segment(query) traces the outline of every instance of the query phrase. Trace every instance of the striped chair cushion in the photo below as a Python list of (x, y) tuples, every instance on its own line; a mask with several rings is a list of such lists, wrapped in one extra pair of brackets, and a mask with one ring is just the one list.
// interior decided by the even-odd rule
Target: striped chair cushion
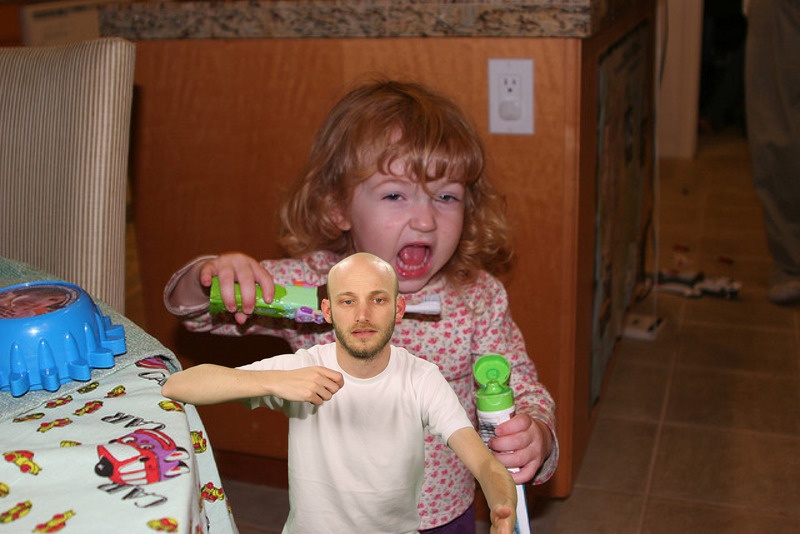
[(124, 313), (126, 193), (135, 52), (135, 44), (118, 38), (106, 38), (57, 46), (0, 48), (0, 236), (0, 255), (27, 263), (84, 288), (91, 295)]

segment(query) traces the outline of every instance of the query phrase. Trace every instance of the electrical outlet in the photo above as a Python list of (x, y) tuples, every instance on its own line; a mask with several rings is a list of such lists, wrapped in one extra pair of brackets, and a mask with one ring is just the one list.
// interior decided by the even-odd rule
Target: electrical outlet
[(489, 111), (490, 133), (501, 134), (515, 134), (530, 135), (534, 134), (533, 80), (533, 59), (489, 59), (488, 71), (489, 77)]
[(521, 88), (521, 81), (518, 75), (509, 73), (501, 75), (500, 80), (500, 101), (498, 111), (500, 118), (505, 121), (514, 121), (521, 120), (523, 116), (523, 112)]

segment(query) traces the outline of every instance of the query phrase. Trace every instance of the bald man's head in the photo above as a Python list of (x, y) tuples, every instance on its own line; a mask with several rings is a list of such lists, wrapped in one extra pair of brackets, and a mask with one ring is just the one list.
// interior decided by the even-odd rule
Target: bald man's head
[(394, 325), (400, 321), (405, 310), (405, 299), (399, 295), (397, 275), (391, 265), (376, 256), (366, 253), (358, 253), (344, 259), (331, 268), (328, 277), (328, 298), (322, 302), (322, 311), (327, 321), (333, 324), (338, 344), (349, 354), (359, 360), (369, 360), (380, 355), (388, 357), (389, 343), (394, 330)]
[(336, 287), (342, 277), (352, 273), (366, 273), (372, 271), (379, 276), (386, 278), (387, 288), (392, 288), (392, 297), (396, 297), (399, 291), (398, 286), (398, 279), (396, 273), (391, 265), (387, 262), (372, 254), (364, 252), (360, 252), (347, 257), (336, 264), (329, 271), (327, 284), (329, 296), (335, 293)]

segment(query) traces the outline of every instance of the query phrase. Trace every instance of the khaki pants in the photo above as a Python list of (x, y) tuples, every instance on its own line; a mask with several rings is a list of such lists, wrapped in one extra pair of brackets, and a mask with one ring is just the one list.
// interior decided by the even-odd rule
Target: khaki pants
[(751, 153), (754, 187), (763, 205), (768, 244), (774, 262), (771, 284), (800, 279), (800, 0), (750, 0), (748, 14), (748, 29), (745, 64), (745, 82), (748, 137)]

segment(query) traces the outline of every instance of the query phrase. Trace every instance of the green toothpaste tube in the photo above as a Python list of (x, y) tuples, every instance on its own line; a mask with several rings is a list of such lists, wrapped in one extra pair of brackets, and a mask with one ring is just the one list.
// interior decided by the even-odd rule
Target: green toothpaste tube
[[(256, 284), (256, 291), (255, 314), (270, 317), (292, 319), (301, 323), (308, 323), (312, 322), (320, 324), (325, 323), (320, 309), (319, 303), (322, 297), (319, 293), (319, 288), (298, 285), (274, 286), (274, 297), (272, 302), (266, 302), (263, 297), (262, 289)], [(209, 313), (214, 314), (227, 312), (221, 296), (218, 277), (213, 277), (209, 300)], [(239, 312), (241, 309), (241, 296), (239, 284), (235, 283), (235, 294)]]
[[(276, 284), (273, 302), (266, 302), (263, 298), (263, 293), (260, 286), (256, 285), (256, 291), (255, 314), (269, 317), (293, 319), (300, 323), (306, 323), (313, 322), (321, 325), (325, 322), (320, 309), (320, 304), (327, 295), (327, 286), (281, 285)], [(435, 316), (440, 315), (442, 310), (440, 298), (434, 295), (414, 301), (406, 300), (406, 313)], [(218, 278), (214, 277), (210, 288), (209, 311), (212, 315), (227, 312), (221, 297)], [(238, 310), (241, 311), (241, 297), (239, 284), (235, 282), (235, 295), (238, 305)]]

